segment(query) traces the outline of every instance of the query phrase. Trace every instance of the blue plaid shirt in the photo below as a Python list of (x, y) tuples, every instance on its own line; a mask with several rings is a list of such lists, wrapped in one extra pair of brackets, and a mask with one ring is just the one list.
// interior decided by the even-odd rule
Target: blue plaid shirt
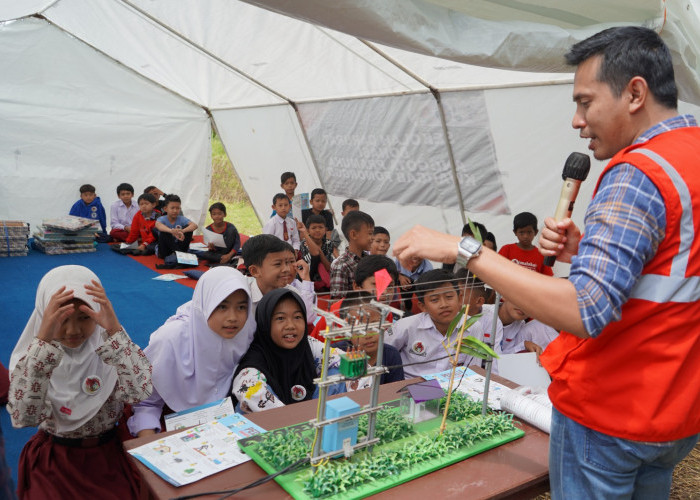
[[(607, 324), (620, 319), (622, 305), (628, 300), (645, 264), (653, 257), (665, 235), (666, 218), (664, 202), (659, 191), (649, 178), (634, 166), (624, 163), (612, 167), (601, 180), (598, 190), (585, 215), (585, 232), (579, 246), (578, 254), (573, 258), (569, 278), (576, 288), (578, 304), (585, 330), (593, 337), (597, 336)], [(644, 142), (664, 132), (682, 127), (699, 126), (692, 115), (681, 115), (660, 122), (643, 133), (634, 143)]]

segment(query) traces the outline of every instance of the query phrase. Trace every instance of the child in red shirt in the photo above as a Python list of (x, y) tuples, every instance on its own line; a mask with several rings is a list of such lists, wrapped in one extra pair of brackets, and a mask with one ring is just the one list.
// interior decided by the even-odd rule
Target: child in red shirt
[(518, 240), (518, 243), (504, 245), (498, 253), (521, 266), (549, 276), (553, 275), (552, 268), (544, 265), (544, 258), (535, 245), (533, 245), (533, 241), (538, 232), (538, 221), (534, 214), (527, 212), (517, 214), (514, 218), (514, 226), (513, 231)]
[(139, 240), (142, 241), (136, 249), (124, 249), (119, 253), (130, 253), (134, 255), (154, 255), (157, 241), (157, 233), (154, 233), (155, 229), (155, 221), (162, 214), (155, 209), (157, 201), (154, 195), (145, 193), (138, 197), (138, 204), (140, 211), (135, 214), (131, 225), (130, 232), (126, 240), (127, 245)]

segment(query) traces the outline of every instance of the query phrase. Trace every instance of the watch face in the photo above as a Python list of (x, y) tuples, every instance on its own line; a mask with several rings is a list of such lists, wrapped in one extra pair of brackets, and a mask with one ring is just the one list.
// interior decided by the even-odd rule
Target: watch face
[(478, 241), (471, 237), (466, 237), (461, 240), (460, 246), (463, 250), (472, 255), (479, 251), (482, 245)]

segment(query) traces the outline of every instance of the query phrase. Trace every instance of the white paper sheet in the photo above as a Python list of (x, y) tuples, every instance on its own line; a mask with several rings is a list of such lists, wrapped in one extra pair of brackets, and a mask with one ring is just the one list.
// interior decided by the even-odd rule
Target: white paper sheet
[[(213, 243), (217, 247), (222, 248), (226, 248), (226, 246), (223, 235), (204, 228), (203, 230), (203, 237), (205, 248), (209, 243)], [(189, 246), (192, 248), (192, 245)]]
[(126, 243), (121, 243), (120, 245), (120, 249), (137, 249), (138, 247), (138, 241), (135, 241), (130, 244)]
[[(454, 386), (458, 391), (469, 396), (474, 400), (480, 402), (483, 400), (485, 381), (485, 376), (479, 374), (467, 368), (465, 373), (465, 367), (457, 367), (454, 380)], [(510, 389), (503, 385), (491, 380), (489, 386), (488, 406), (495, 410), (501, 410), (500, 398)], [(428, 375), (423, 375), (424, 379), (429, 380), (434, 379), (438, 381), (443, 389), (448, 390), (451, 370)]]
[(171, 273), (167, 274), (165, 274), (159, 275), (153, 278), (153, 280), (166, 281), (172, 281), (180, 279), (185, 279), (188, 277), (187, 276)]
[(550, 379), (549, 375), (545, 369), (537, 363), (536, 353), (532, 352), (527, 353), (507, 354), (502, 354), (499, 358), (499, 375), (521, 385), (547, 388), (550, 383)]

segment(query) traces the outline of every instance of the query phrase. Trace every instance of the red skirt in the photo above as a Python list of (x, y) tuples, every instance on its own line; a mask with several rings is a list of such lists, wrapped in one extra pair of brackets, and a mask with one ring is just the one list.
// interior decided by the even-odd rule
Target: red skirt
[(138, 497), (138, 488), (129, 462), (121, 442), (116, 436), (107, 442), (91, 448), (83, 448), (67, 446), (53, 442), (50, 435), (40, 430), (27, 442), (21, 453), (18, 469), (18, 495), (20, 499), (42, 500), (91, 498), (125, 500)]

